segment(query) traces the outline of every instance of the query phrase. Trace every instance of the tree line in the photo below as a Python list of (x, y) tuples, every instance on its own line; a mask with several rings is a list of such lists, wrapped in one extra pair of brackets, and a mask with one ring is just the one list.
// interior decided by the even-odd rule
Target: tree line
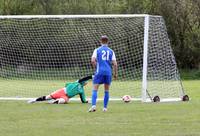
[(200, 67), (200, 0), (0, 0), (0, 15), (45, 15), (80, 14), (146, 14), (159, 15), (163, 16), (166, 24), (169, 36), (172, 46), (177, 62), (179, 68), (190, 69), (194, 68), (199, 69)]

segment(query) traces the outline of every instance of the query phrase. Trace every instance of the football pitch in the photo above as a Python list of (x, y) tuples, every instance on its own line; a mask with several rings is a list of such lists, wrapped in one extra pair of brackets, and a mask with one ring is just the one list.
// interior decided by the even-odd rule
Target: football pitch
[(103, 104), (102, 101), (98, 102), (96, 113), (88, 113), (87, 111), (91, 104), (82, 104), (79, 102), (70, 102), (70, 104), (60, 105), (51, 105), (46, 103), (28, 104), (24, 101), (0, 101), (0, 135), (5, 136), (34, 136), (38, 135), (43, 136), (104, 136), (200, 136), (200, 107), (199, 109), (200, 101), (200, 80), (185, 80), (183, 83), (184, 87), (187, 91), (187, 93), (191, 98), (190, 102), (158, 103), (144, 103), (138, 102), (124, 103), (121, 101), (110, 101), (108, 112), (102, 112), (102, 108)]

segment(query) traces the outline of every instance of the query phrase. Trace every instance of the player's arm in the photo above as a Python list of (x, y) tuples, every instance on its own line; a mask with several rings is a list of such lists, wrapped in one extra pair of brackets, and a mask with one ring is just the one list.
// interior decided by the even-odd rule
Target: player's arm
[(113, 60), (113, 64), (114, 68), (113, 66), (114, 70), (114, 78), (117, 79), (118, 74), (117, 73), (118, 69), (117, 62), (116, 60)]
[(79, 93), (80, 97), (82, 103), (88, 103), (88, 100), (87, 102), (86, 97), (84, 91), (82, 91), (84, 92), (80, 94)]
[(118, 67), (115, 54), (113, 51), (112, 62), (114, 70), (114, 78), (117, 79), (118, 73), (117, 75)]
[(96, 63), (97, 53), (97, 49), (95, 49), (91, 58), (91, 63), (94, 69), (96, 68)]
[(78, 83), (82, 83), (87, 81), (93, 78), (91, 77), (93, 76), (87, 76), (85, 77), (84, 77), (78, 80)]

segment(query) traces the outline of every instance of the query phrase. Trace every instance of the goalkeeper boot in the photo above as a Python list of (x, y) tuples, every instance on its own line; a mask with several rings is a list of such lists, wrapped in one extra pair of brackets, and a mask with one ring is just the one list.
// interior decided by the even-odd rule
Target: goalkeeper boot
[(58, 104), (59, 100), (58, 99), (54, 100), (54, 99), (47, 102), (50, 104)]
[(87, 111), (90, 112), (95, 112), (96, 110), (96, 106), (94, 105)]
[(31, 103), (29, 104), (34, 103), (36, 102), (36, 99), (31, 99), (26, 103)]

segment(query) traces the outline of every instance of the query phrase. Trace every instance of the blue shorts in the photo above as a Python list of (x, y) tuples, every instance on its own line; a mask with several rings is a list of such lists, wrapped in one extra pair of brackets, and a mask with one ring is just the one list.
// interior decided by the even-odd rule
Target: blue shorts
[(93, 84), (106, 84), (110, 85), (112, 80), (112, 75), (95, 75), (93, 79)]

